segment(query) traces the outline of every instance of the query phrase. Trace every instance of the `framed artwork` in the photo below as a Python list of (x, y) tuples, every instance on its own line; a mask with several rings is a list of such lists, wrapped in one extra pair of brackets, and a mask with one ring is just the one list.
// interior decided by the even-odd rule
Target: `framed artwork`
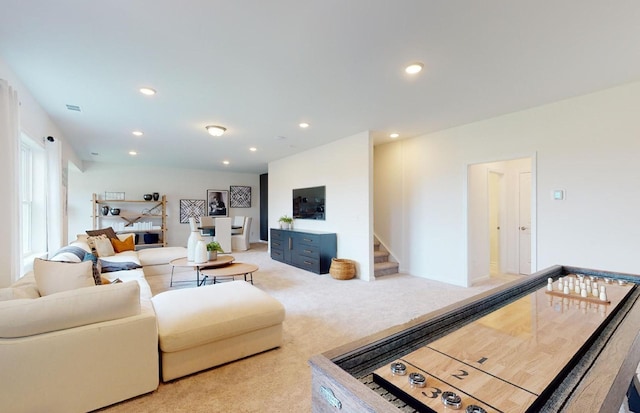
[(180, 223), (185, 224), (189, 222), (189, 218), (193, 217), (198, 218), (206, 215), (206, 200), (188, 199), (181, 199), (179, 204), (180, 214)]
[(229, 204), (229, 191), (225, 190), (207, 190), (207, 215), (214, 216), (229, 216), (228, 206)]
[(230, 207), (235, 208), (251, 208), (251, 186), (230, 186)]

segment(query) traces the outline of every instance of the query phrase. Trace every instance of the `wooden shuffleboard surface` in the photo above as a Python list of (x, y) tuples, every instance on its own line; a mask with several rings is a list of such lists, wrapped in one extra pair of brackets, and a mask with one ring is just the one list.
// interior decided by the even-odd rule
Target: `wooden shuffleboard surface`
[[(554, 282), (456, 330), (445, 336), (372, 372), (374, 381), (420, 412), (449, 412), (455, 408), (472, 412), (533, 412), (542, 395), (552, 390), (553, 385), (571, 365), (584, 347), (596, 334), (636, 285), (631, 283), (622, 285), (603, 279), (593, 279), (589, 281), (606, 287), (606, 298), (590, 293), (587, 298), (572, 289), (568, 294)], [(412, 376), (413, 384), (409, 378), (412, 373), (417, 373), (427, 380), (423, 387), (419, 376)], [(444, 406), (443, 396), (455, 405)], [(577, 284), (585, 279), (572, 276)], [(569, 277), (564, 277), (564, 283), (568, 283)]]

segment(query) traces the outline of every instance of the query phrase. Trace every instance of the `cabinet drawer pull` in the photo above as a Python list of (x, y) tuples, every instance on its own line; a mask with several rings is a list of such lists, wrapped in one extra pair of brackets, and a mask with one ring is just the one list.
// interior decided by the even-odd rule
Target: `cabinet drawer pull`
[(303, 262), (307, 265), (312, 265), (313, 263), (314, 262), (305, 261)]
[(304, 250), (305, 253), (309, 253), (309, 254), (313, 252), (310, 250)]
[(314, 240), (310, 239), (304, 238), (302, 239), (307, 242), (311, 242)]
[(292, 238), (289, 238), (289, 248), (291, 251), (292, 247)]

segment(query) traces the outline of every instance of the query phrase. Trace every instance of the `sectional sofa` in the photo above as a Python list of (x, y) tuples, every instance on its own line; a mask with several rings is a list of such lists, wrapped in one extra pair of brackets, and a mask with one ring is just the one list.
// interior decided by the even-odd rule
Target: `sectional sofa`
[[(8, 288), (0, 289), (0, 412), (84, 412), (94, 410), (135, 396), (154, 391), (158, 387), (162, 368), (160, 355), (178, 357), (170, 366), (173, 379), (280, 345), (284, 308), (272, 298), (269, 304), (272, 314), (268, 320), (256, 313), (241, 316), (259, 321), (263, 324), (248, 326), (245, 320), (236, 321), (238, 309), (213, 308), (210, 303), (219, 301), (222, 296), (237, 295), (236, 300), (243, 307), (259, 293), (264, 300), (265, 293), (242, 281), (220, 289), (218, 285), (163, 292), (154, 298), (145, 275), (170, 272), (169, 260), (186, 256), (186, 248), (170, 247), (121, 252), (95, 260), (81, 261), (79, 257), (93, 250), (82, 236), (48, 260), (36, 260), (33, 271)], [(194, 326), (192, 314), (181, 315), (187, 303), (191, 311), (212, 313), (203, 323)], [(225, 343), (246, 343), (260, 340), (259, 347), (238, 350), (228, 349)], [(271, 338), (266, 341), (262, 331), (268, 332)], [(194, 329), (204, 333), (193, 336)], [(218, 354), (215, 360), (211, 360), (212, 353)]]

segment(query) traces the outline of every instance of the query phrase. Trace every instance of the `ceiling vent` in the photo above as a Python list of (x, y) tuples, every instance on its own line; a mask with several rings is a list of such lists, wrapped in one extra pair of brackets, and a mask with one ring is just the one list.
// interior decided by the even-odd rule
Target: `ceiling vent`
[(79, 106), (75, 105), (71, 105), (67, 104), (66, 106), (68, 110), (74, 111), (81, 112), (81, 110)]

